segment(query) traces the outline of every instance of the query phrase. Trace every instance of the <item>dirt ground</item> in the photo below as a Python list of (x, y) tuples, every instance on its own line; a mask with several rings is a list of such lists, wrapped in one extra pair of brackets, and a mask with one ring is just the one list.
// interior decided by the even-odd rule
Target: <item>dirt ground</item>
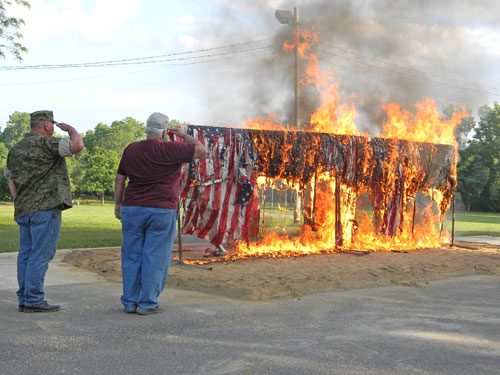
[[(369, 253), (351, 252), (276, 259), (249, 259), (219, 263), (213, 263), (207, 266), (182, 265), (174, 260), (170, 269), (167, 288), (181, 289), (221, 295), (244, 300), (263, 300), (287, 298), (300, 298), (305, 295), (326, 292), (395, 285), (419, 287), (434, 280), (479, 274), (484, 275), (500, 275), (500, 247), (481, 243), (468, 243), (459, 243), (453, 248), (447, 248), (397, 252), (373, 252)], [(114, 281), (121, 282), (120, 248), (106, 248), (104, 249), (83, 249), (75, 250), (66, 256), (65, 261), (77, 266), (97, 272)], [(203, 253), (207, 245), (184, 245), (184, 259), (203, 259)]]

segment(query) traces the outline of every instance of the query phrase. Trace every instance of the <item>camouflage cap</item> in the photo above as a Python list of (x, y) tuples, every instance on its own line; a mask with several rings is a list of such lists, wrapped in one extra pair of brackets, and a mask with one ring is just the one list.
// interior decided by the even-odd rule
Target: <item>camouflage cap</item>
[(164, 129), (168, 129), (169, 125), (169, 120), (168, 116), (158, 112), (155, 112), (148, 117), (146, 125), (148, 128), (166, 130)]
[(52, 111), (44, 110), (40, 110), (42, 111), (37, 111), (30, 114), (31, 122), (36, 121), (49, 121), (54, 122), (53, 112)]

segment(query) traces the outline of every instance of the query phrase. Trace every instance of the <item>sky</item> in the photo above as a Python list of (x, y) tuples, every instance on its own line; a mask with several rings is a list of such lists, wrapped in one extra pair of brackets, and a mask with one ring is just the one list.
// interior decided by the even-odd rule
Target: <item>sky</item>
[[(162, 112), (172, 118), (194, 124), (221, 126), (237, 126), (247, 119), (272, 114), (284, 121), (290, 121), (293, 102), (293, 56), (284, 52), (281, 46), (293, 29), (279, 23), (273, 16), (276, 9), (291, 10), (299, 6), (301, 27), (319, 32), (318, 58), (321, 67), (334, 75), (344, 102), (354, 104), (358, 110), (359, 128), (374, 132), (380, 127), (382, 105), (393, 100), (412, 109), (416, 102), (426, 97), (434, 98), (440, 108), (448, 105), (467, 106), (475, 113), (479, 107), (500, 102), (500, 3), (488, 0), (361, 0), (285, 1), (191, 0), (179, 1), (141, 0), (31, 0), (30, 10), (13, 7), (7, 9), (8, 14), (24, 18), (22, 44), (28, 48), (21, 63), (8, 54), (0, 62), (0, 127), (3, 128), (14, 111), (30, 112), (43, 109), (53, 110), (57, 121), (69, 123), (82, 132), (92, 129), (101, 121), (107, 124), (130, 116), (144, 122), (152, 112)], [(313, 89), (303, 91), (303, 113), (308, 113), (318, 104), (319, 98)], [(63, 65), (99, 62), (114, 61), (113, 66), (40, 69), (40, 65)]]

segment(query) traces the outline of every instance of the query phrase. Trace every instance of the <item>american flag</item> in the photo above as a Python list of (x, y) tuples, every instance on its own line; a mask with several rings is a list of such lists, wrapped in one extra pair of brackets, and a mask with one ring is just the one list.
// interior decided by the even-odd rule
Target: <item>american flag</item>
[(241, 129), (214, 127), (189, 126), (188, 132), (203, 143), (209, 151), (209, 157), (196, 160), (184, 168), (181, 183), (181, 203), (184, 209), (184, 216), (182, 230), (183, 234), (191, 234), (208, 240), (216, 246), (226, 242), (229, 237), (235, 240), (248, 240), (249, 236), (255, 236), (258, 229), (258, 214), (259, 204), (258, 197), (254, 189), (255, 181), (255, 152), (253, 148), (251, 139), (245, 131)]

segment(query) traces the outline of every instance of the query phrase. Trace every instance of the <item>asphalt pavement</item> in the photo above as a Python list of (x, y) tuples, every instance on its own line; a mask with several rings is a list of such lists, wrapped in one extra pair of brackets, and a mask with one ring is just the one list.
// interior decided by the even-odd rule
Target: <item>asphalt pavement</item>
[(318, 294), (297, 299), (256, 302), (236, 300), (213, 295), (170, 289), (160, 297), (165, 313), (148, 316), (123, 314), (119, 301), (122, 285), (107, 281), (95, 274), (61, 262), (64, 252), (59, 252), (47, 275), (46, 298), (63, 306), (61, 312), (30, 314), (17, 312), (15, 269), (15, 253), (0, 255), (0, 374), (316, 374), (500, 374), (500, 276), (478, 276), (457, 278), (434, 282), (418, 288), (400, 286)]

